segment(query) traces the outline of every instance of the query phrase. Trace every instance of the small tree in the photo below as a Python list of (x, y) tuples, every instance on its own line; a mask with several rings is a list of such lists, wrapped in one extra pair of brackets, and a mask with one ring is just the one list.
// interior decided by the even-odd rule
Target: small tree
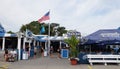
[(70, 36), (72, 37), (64, 40), (70, 47), (70, 57), (74, 58), (78, 56), (78, 53), (77, 46), (80, 41), (79, 38), (78, 40), (74, 34), (73, 36)]

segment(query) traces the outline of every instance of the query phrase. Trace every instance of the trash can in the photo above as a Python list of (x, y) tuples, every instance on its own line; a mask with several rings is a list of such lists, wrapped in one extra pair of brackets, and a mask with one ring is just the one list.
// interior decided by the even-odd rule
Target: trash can
[(20, 55), (21, 55), (20, 58), (22, 60), (23, 55), (22, 55), (24, 50), (22, 49), (21, 48)]
[(31, 49), (30, 52), (30, 57), (33, 57), (34, 55), (34, 49)]
[(44, 56), (47, 56), (47, 50), (44, 51)]
[(27, 52), (23, 52), (23, 60), (29, 59), (28, 58), (28, 53)]
[(19, 51), (20, 50), (16, 49), (17, 55), (17, 60), (19, 60), (19, 56), (21, 61), (23, 56), (23, 51), (25, 50), (21, 49), (20, 51), (20, 55), (19, 52)]

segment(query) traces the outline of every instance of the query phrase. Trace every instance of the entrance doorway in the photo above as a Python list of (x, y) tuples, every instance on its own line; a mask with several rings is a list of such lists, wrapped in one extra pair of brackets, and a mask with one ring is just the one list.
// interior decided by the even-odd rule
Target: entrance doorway
[[(60, 45), (60, 42), (58, 41), (51, 41), (50, 50), (50, 56), (53, 57), (60, 57), (60, 47), (59, 49)], [(52, 50), (51, 51), (51, 49), (52, 49)]]
[(3, 40), (0, 36), (0, 49), (1, 51), (2, 47)]
[(49, 45), (53, 47), (53, 53), (57, 53), (60, 45), (59, 42), (60, 41), (51, 41), (51, 45)]
[(5, 49), (17, 49), (17, 37), (5, 37)]

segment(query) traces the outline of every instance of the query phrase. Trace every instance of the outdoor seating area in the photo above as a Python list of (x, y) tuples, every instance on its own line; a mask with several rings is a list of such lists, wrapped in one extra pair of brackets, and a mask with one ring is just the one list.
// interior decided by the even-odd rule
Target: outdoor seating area
[(8, 56), (8, 62), (13, 62), (17, 61), (17, 53), (16, 55), (10, 54)]
[(13, 62), (17, 61), (17, 56), (18, 56), (16, 51), (10, 50), (12, 51), (5, 50), (5, 52), (4, 57), (5, 61), (9, 62)]
[(1, 8), (0, 13), (0, 69), (120, 69), (120, 0), (1, 0), (0, 5)]
[(80, 52), (84, 52), (79, 55), (80, 61), (80, 63), (87, 63), (85, 64), (89, 63), (91, 65), (96, 64), (100, 64), (98, 63), (102, 64), (101, 63), (105, 65), (113, 63), (111, 64), (119, 64), (120, 62), (120, 52), (119, 54), (120, 50), (119, 45), (111, 45), (101, 46), (93, 45), (90, 45), (86, 46), (82, 46), (85, 48), (82, 48), (86, 51), (82, 51)]
[[(76, 65), (77, 64), (88, 64), (92, 65), (96, 63), (101, 63), (105, 65), (110, 64), (108, 63), (112, 63), (119, 64), (120, 62), (120, 35), (119, 37), (120, 30), (112, 29), (114, 30), (99, 30), (96, 32), (87, 36), (84, 38), (79, 38), (75, 36), (68, 34), (69, 36), (50, 36), (48, 40), (48, 35), (32, 35), (35, 37), (28, 36), (30, 37), (24, 37), (22, 36), (24, 35), (19, 33), (14, 36), (15, 37), (11, 36), (2, 36), (0, 42), (1, 40), (1, 50), (5, 51), (4, 57), (5, 61), (10, 62), (14, 62), (18, 60), (29, 60), (31, 58), (36, 58), (36, 54), (43, 57), (51, 56), (57, 53), (57, 57), (60, 58), (72, 58), (70, 59), (78, 58)], [(31, 31), (27, 30), (26, 32), (28, 33), (32, 33)], [(73, 37), (73, 39), (70, 39), (74, 41), (69, 41), (69, 39), (71, 37)], [(66, 39), (68, 39), (68, 41), (65, 42)], [(76, 41), (76, 43), (75, 44), (75, 39)], [(74, 34), (76, 32), (75, 30)], [(19, 37), (20, 36), (22, 37)], [(73, 42), (73, 45), (72, 43)]]

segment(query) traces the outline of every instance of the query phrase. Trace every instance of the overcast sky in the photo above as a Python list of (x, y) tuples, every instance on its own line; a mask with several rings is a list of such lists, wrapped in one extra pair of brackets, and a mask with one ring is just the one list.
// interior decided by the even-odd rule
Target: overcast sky
[(36, 21), (40, 18), (47, 12), (50, 10), (50, 20), (49, 22), (59, 23), (60, 25), (65, 27), (69, 30), (76, 30), (80, 32), (84, 35), (87, 35), (96, 31), (100, 29), (115, 29), (119, 27), (120, 25), (120, 0), (0, 0), (0, 23), (2, 24), (6, 31), (12, 30), (10, 31), (17, 32), (20, 28), (21, 26), (29, 23), (32, 21)]

